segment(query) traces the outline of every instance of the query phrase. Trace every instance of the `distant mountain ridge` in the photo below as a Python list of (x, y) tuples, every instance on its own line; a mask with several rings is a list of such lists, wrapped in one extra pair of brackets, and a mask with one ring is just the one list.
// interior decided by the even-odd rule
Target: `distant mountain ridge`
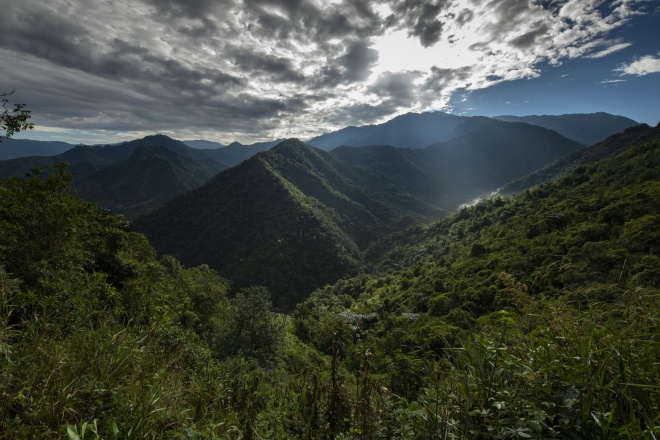
[(70, 149), (74, 148), (74, 144), (56, 141), (36, 141), (38, 140), (4, 138), (0, 144), (0, 160), (6, 160), (24, 157), (35, 156), (52, 156), (60, 154)]
[(370, 145), (389, 145), (401, 148), (422, 148), (434, 143), (448, 139), (452, 136), (452, 130), (461, 123), (470, 118), (440, 112), (430, 112), (428, 113), (410, 113), (402, 115), (382, 124), (357, 127), (348, 127), (331, 133), (327, 133), (313, 138), (308, 141), (309, 144), (324, 150), (330, 150), (342, 145), (358, 147)]
[[(452, 139), (464, 133), (459, 128), (461, 124), (473, 118), (482, 119), (486, 118), (481, 116), (466, 117), (439, 112), (429, 112), (427, 113), (408, 113), (381, 124), (358, 127), (349, 127), (309, 139), (309, 144), (328, 151), (343, 145), (355, 146), (378, 145), (384, 144), (402, 148), (423, 148), (432, 144)], [(556, 116), (500, 116), (491, 118), (508, 122), (522, 122), (556, 131), (566, 137), (584, 145), (590, 145), (637, 124), (636, 120), (601, 112), (591, 114), (568, 114)]]
[(100, 146), (77, 146), (61, 154), (47, 157), (26, 157), (0, 162), (0, 178), (14, 176), (19, 177), (24, 175), (34, 168), (46, 168), (56, 163), (67, 162), (74, 177), (73, 185), (86, 200), (96, 203), (105, 208), (125, 215), (130, 219), (149, 212), (174, 196), (200, 185), (228, 166), (206, 156), (203, 150), (195, 150), (178, 141), (163, 135), (154, 135), (116, 145)]
[[(452, 211), (468, 197), (477, 197), (530, 173), (567, 154), (574, 152), (579, 146), (557, 136), (562, 133), (582, 140), (596, 138), (621, 126), (627, 127), (636, 123), (628, 118), (606, 114), (487, 118), (457, 116), (440, 112), (412, 113), (399, 116), (383, 124), (346, 128), (311, 139), (310, 143), (324, 150), (339, 150), (333, 159), (345, 162), (344, 170), (357, 185), (400, 203), (400, 194), (407, 194), (408, 204), (415, 214), (422, 205), (430, 205)], [(23, 176), (34, 168), (45, 168), (57, 162), (68, 161), (76, 178), (75, 184), (85, 183), (80, 195), (107, 208), (134, 218), (160, 206), (169, 197), (199, 185), (223, 169), (235, 166), (261, 152), (270, 150), (282, 140), (243, 145), (236, 141), (226, 146), (213, 142), (200, 140), (186, 141), (196, 148), (164, 135), (153, 135), (120, 144), (91, 146), (8, 140), (0, 145), (0, 153), (14, 156), (17, 149), (2, 149), (13, 142), (26, 146), (20, 153), (36, 152), (43, 154), (66, 150), (56, 155), (23, 157), (0, 161), (0, 177)], [(116, 162), (137, 160), (132, 155), (141, 145), (168, 150), (184, 159), (176, 159), (163, 151), (161, 159), (172, 162), (159, 171), (165, 173), (168, 166), (172, 185), (150, 185), (136, 173), (151, 176), (157, 183), (161, 178), (156, 171), (141, 168), (137, 164)], [(536, 159), (523, 164), (517, 164), (518, 158), (525, 156), (525, 145), (543, 142), (557, 146), (558, 150), (544, 149)], [(341, 145), (350, 145), (365, 149), (362, 153), (342, 149)], [(134, 182), (138, 189), (134, 194), (129, 194), (127, 182)], [(522, 125), (506, 125), (505, 119), (510, 119)], [(471, 169), (463, 168), (462, 162), (472, 163)], [(162, 162), (154, 161), (141, 163), (156, 166)], [(399, 168), (405, 170), (406, 178), (402, 180)], [(145, 198), (141, 201), (134, 198), (138, 194)], [(128, 203), (120, 202), (121, 197), (127, 197)], [(555, 127), (555, 132), (542, 126)], [(382, 188), (389, 188), (388, 196)], [(417, 220), (414, 213), (409, 219)]]
[(626, 129), (639, 124), (639, 123), (629, 118), (621, 116), (613, 115), (603, 112), (585, 114), (545, 115), (539, 116), (535, 115), (518, 117), (519, 116), (497, 116), (495, 119), (511, 122), (523, 122), (544, 127), (555, 131), (570, 139), (574, 140), (585, 145), (590, 145), (604, 140), (610, 136), (623, 131)]
[(205, 140), (183, 140), (182, 142), (188, 146), (192, 148), (201, 149), (213, 149), (222, 148), (226, 146), (217, 142)]

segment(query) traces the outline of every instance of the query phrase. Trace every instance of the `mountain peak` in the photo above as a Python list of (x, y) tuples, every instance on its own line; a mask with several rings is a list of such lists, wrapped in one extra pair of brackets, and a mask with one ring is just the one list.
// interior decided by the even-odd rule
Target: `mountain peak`
[(289, 138), (291, 139), (286, 139), (281, 142), (272, 148), (272, 151), (281, 151), (290, 149), (295, 148), (312, 148), (308, 144), (296, 138)]

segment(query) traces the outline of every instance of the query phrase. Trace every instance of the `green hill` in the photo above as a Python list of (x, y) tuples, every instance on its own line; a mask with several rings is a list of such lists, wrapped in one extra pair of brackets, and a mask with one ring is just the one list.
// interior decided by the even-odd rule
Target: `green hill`
[[(136, 230), (145, 232), (160, 253), (172, 254), (187, 264), (209, 264), (241, 287), (251, 283), (264, 284), (270, 288), (278, 305), (291, 307), (302, 297), (315, 288), (347, 275), (357, 273), (361, 268), (359, 248), (384, 233), (391, 232), (414, 221), (429, 220), (443, 211), (422, 202), (412, 203), (405, 194), (391, 194), (386, 187), (377, 192), (369, 192), (355, 181), (347, 171), (349, 165), (295, 140), (289, 140), (218, 175), (202, 187), (175, 199), (150, 215), (139, 218), (133, 223)], [(398, 198), (401, 206), (391, 203)]]
[(117, 145), (97, 146), (76, 146), (61, 154), (47, 157), (25, 157), (0, 162), (0, 178), (25, 176), (34, 168), (45, 169), (57, 163), (68, 163), (70, 171), (75, 175), (73, 184), (82, 197), (116, 213), (123, 214), (130, 219), (149, 212), (173, 197), (200, 185), (227, 166), (208, 157), (205, 150), (196, 150), (187, 146), (183, 143), (163, 135), (154, 135)]
[[(382, 240), (379, 252), (368, 253), (373, 271), (318, 289), (289, 316), (274, 313), (264, 287), (248, 287), (228, 299), (229, 283), (206, 265), (187, 269), (171, 256), (156, 260), (154, 249), (122, 219), (74, 196), (66, 167), (0, 183), (0, 438), (265, 438), (426, 439), (449, 438), (654, 438), (659, 435), (660, 271), (660, 128), (639, 127), (607, 141), (629, 146), (608, 159), (583, 164), (556, 180), (524, 191), (516, 197), (485, 200), (437, 222), (412, 226)], [(331, 264), (345, 262), (352, 269), (351, 234), (336, 225), (333, 210), (358, 218), (372, 209), (353, 200), (365, 189), (356, 180), (370, 170), (381, 184), (400, 161), (404, 170), (417, 170), (411, 151), (376, 147), (365, 158), (345, 149), (341, 158), (289, 141), (221, 173), (203, 186), (164, 205), (206, 214), (216, 212), (217, 227), (196, 217), (181, 218), (175, 231), (190, 240), (206, 232), (194, 229), (205, 223), (209, 234), (244, 234), (240, 221), (251, 223), (246, 258), (269, 276), (297, 276), (287, 268), (312, 263), (310, 279), (335, 270)], [(158, 163), (167, 152), (146, 147), (135, 155)], [(315, 196), (297, 189), (305, 181)], [(271, 251), (280, 244), (292, 252)], [(417, 184), (393, 175), (411, 188)], [(380, 160), (373, 170), (367, 166), (372, 159)]]
[(203, 184), (224, 167), (213, 161), (196, 161), (162, 147), (138, 146), (126, 160), (114, 163), (75, 180), (75, 187), (82, 198), (93, 202), (116, 213), (122, 213), (129, 219), (145, 214), (162, 205), (174, 196), (191, 190)]
[[(369, 379), (402, 399), (398, 423), (414, 425), (420, 438), (432, 438), (439, 431), (461, 437), (508, 438), (518, 432), (525, 438), (596, 438), (626, 436), (644, 438), (658, 432), (659, 401), (657, 364), (660, 281), (660, 169), (660, 128), (646, 128), (645, 140), (608, 159), (583, 166), (553, 182), (529, 189), (513, 199), (495, 198), (477, 204), (430, 225), (414, 227), (389, 239), (395, 244), (384, 256), (385, 247), (371, 254), (379, 263), (374, 273), (345, 280), (319, 290), (296, 309), (295, 333), (304, 341), (330, 354), (339, 346), (347, 361), (369, 369)], [(609, 141), (625, 145), (640, 135), (632, 130)], [(336, 326), (331, 336), (326, 329), (331, 322)], [(387, 422), (374, 414), (374, 424)]]
[(160, 254), (172, 254), (186, 264), (208, 264), (241, 287), (253, 283), (263, 284), (272, 290), (277, 305), (291, 307), (313, 290), (364, 269), (361, 254), (373, 241), (410, 225), (434, 220), (479, 195), (496, 190), (498, 185), (522, 176), (543, 165), (581, 147), (553, 132), (526, 124), (513, 124), (485, 118), (473, 127), (465, 128), (469, 132), (452, 143), (440, 144), (422, 150), (398, 149), (389, 146), (341, 147), (327, 153), (295, 140), (288, 140), (218, 175), (201, 188), (173, 200), (162, 208), (135, 221), (133, 227), (147, 235)]

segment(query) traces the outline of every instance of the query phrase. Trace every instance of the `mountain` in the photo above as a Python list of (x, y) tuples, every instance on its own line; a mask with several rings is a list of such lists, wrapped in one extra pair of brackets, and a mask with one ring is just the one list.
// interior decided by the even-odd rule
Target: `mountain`
[(206, 156), (217, 161), (225, 164), (228, 166), (232, 166), (236, 165), (260, 152), (269, 150), (270, 149), (281, 142), (283, 141), (281, 140), (253, 143), (255, 144), (244, 145), (238, 142), (234, 142), (224, 147), (213, 150), (205, 150)]
[(346, 145), (358, 147), (369, 145), (389, 145), (402, 148), (421, 148), (452, 137), (451, 133), (454, 128), (469, 118), (456, 116), (441, 112), (431, 112), (427, 113), (410, 113), (402, 115), (382, 124), (359, 127), (348, 127), (338, 131), (324, 134), (309, 140), (308, 144), (327, 151), (342, 145)]
[(556, 131), (566, 137), (582, 144), (589, 145), (599, 142), (614, 134), (621, 132), (626, 129), (638, 124), (637, 122), (629, 118), (601, 112), (589, 114), (576, 114), (532, 116), (498, 116), (494, 118), (510, 122), (523, 122), (544, 127)]
[[(418, 197), (410, 198), (407, 192), (392, 192), (389, 187), (364, 187), (356, 177), (364, 174), (360, 165), (352, 165), (296, 140), (286, 140), (267, 152), (263, 152), (219, 174), (201, 187), (174, 199), (149, 215), (135, 219), (134, 229), (146, 234), (160, 253), (174, 255), (189, 264), (208, 264), (223, 274), (231, 274), (232, 281), (239, 287), (254, 283), (268, 286), (277, 305), (289, 308), (315, 288), (361, 270), (359, 249), (380, 235), (415, 222), (436, 218), (444, 212)], [(391, 146), (382, 148), (397, 151)], [(398, 173), (407, 173), (403, 167)]]
[[(262, 284), (271, 286), (276, 304), (291, 306), (308, 290), (335, 280), (337, 274), (357, 273), (358, 268), (358, 251), (351, 241), (318, 207), (316, 202), (304, 194), (281, 175), (278, 166), (295, 166), (289, 158), (275, 151), (260, 154), (218, 175), (202, 187), (174, 199), (155, 212), (136, 220), (133, 225), (135, 230), (146, 233), (160, 252), (174, 255), (191, 264), (205, 263), (223, 273), (231, 273), (233, 282), (240, 286), (248, 284)], [(298, 167), (301, 177), (307, 175), (304, 169)]]
[(553, 162), (519, 179), (509, 182), (498, 190), (498, 194), (514, 194), (536, 185), (553, 180), (564, 174), (574, 171), (579, 166), (594, 162), (619, 153), (632, 146), (658, 137), (659, 126), (652, 128), (645, 124), (641, 124), (626, 129), (622, 132), (611, 136), (603, 141)]
[(105, 167), (76, 180), (75, 187), (81, 197), (112, 211), (123, 214), (129, 219), (145, 214), (160, 206), (174, 196), (191, 190), (201, 185), (225, 167), (213, 161), (197, 161), (181, 155), (161, 146), (138, 146), (128, 158)]
[(188, 146), (192, 148), (201, 149), (217, 149), (226, 146), (217, 142), (204, 140), (183, 140), (182, 142)]
[(200, 188), (176, 198), (152, 213), (134, 220), (135, 230), (145, 233), (159, 253), (173, 255), (188, 265), (207, 264), (241, 287), (252, 283), (263, 284), (271, 290), (278, 305), (289, 307), (316, 288), (362, 269), (361, 252), (382, 236), (412, 225), (436, 219), (474, 198), (582, 147), (552, 131), (528, 124), (510, 123), (485, 118), (466, 120), (465, 134), (451, 141), (422, 149), (402, 149), (389, 146), (339, 147), (328, 153), (296, 140), (288, 140), (218, 175)]
[(74, 177), (73, 185), (86, 200), (96, 203), (105, 208), (125, 215), (130, 219), (150, 211), (172, 197), (200, 185), (227, 166), (209, 157), (212, 150), (195, 150), (178, 141), (163, 135), (154, 135), (116, 145), (96, 146), (77, 146), (59, 155), (46, 157), (24, 157), (0, 162), (0, 178), (25, 176), (33, 168), (43, 169), (58, 163), (67, 162)]
[(444, 185), (439, 197), (442, 205), (454, 211), (459, 205), (481, 196), (486, 195), (507, 183), (526, 175), (558, 159), (582, 149), (584, 146), (568, 139), (553, 131), (540, 127), (522, 123), (511, 123), (483, 117), (473, 117), (456, 127), (453, 131), (457, 136), (450, 140), (434, 144), (419, 151), (422, 165), (433, 170), (443, 179)]
[(52, 156), (60, 154), (74, 147), (75, 146), (64, 142), (50, 141), (43, 141), (20, 139), (4, 138), (0, 144), (0, 160), (6, 160), (24, 157), (35, 156)]
[(655, 286), (656, 292), (660, 275), (660, 240), (657, 224), (660, 217), (660, 205), (651, 202), (657, 198), (660, 179), (660, 127), (647, 129), (644, 138), (630, 130), (610, 140), (625, 145), (617, 155), (584, 165), (552, 182), (542, 184), (510, 199), (498, 197), (484, 201), (434, 223), (409, 229), (389, 238), (391, 245), (371, 254), (377, 261), (373, 275), (347, 280), (326, 289), (326, 294), (342, 296), (345, 291), (355, 298), (351, 311), (366, 314), (385, 306), (390, 312), (427, 313), (455, 326), (463, 327), (462, 319), (472, 320), (506, 306), (521, 308), (524, 304), (512, 302), (509, 280), (515, 279), (519, 287), (524, 285), (527, 301), (562, 297), (580, 303), (604, 301), (608, 305), (629, 288), (641, 290)]

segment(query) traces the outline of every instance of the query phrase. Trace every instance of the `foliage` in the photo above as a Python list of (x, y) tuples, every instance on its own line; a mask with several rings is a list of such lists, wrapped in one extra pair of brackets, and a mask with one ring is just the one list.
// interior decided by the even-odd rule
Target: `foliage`
[(184, 144), (164, 136), (150, 136), (118, 145), (106, 146), (76, 146), (60, 154), (46, 157), (24, 157), (3, 162), (0, 168), (0, 177), (22, 177), (32, 169), (49, 167), (59, 163), (68, 163), (74, 178), (72, 184), (81, 198), (99, 205), (116, 213), (123, 214), (129, 219), (145, 214), (160, 206), (171, 198), (201, 185), (227, 166), (213, 160), (197, 157), (195, 151)]
[[(660, 433), (660, 378), (656, 362), (660, 356), (660, 250), (658, 246), (660, 142), (654, 139), (512, 198), (489, 199), (433, 224), (409, 228), (378, 243), (384, 255), (371, 261), (374, 273), (344, 279), (316, 291), (289, 315), (274, 313), (266, 288), (246, 285), (230, 300), (228, 282), (207, 266), (187, 268), (170, 255), (156, 260), (154, 251), (143, 236), (131, 231), (128, 222), (77, 198), (70, 189), (71, 177), (65, 166), (0, 183), (0, 438), (187, 438), (273, 439), (608, 438), (656, 438)], [(286, 190), (298, 200), (306, 200), (271, 172), (265, 182), (280, 182), (271, 194)], [(260, 167), (253, 176), (264, 178)]]
[[(26, 104), (10, 104), (8, 99), (4, 98), (2, 100), (2, 110), (0, 110), (0, 130), (4, 131), (4, 137), (11, 138), (15, 133), (26, 130), (33, 129), (34, 125), (32, 123), (28, 122), (31, 117), (31, 111), (26, 109)], [(6, 97), (9, 93), (5, 93), (0, 96)], [(0, 142), (2, 142), (2, 136), (0, 136)]]

